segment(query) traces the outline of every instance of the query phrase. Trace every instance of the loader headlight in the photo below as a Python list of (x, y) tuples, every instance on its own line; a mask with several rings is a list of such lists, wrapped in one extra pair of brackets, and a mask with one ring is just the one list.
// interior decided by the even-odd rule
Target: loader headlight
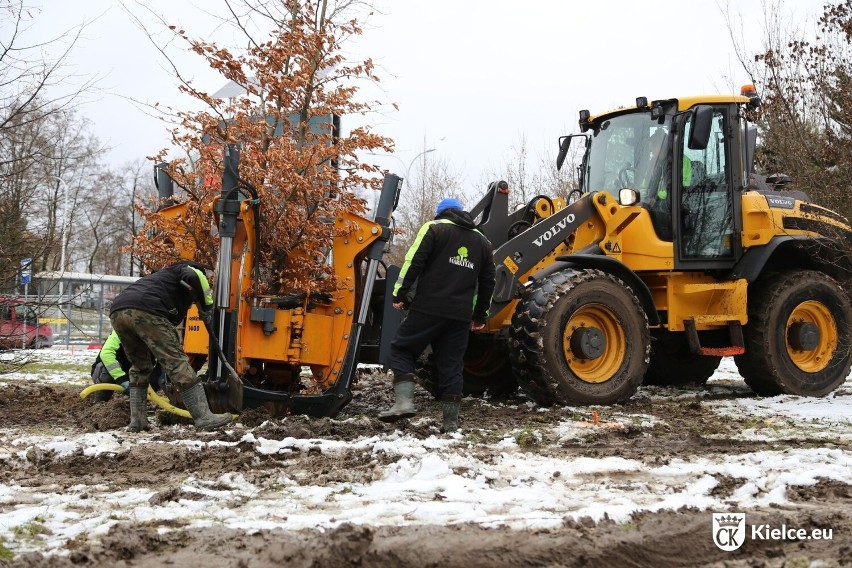
[(619, 190), (618, 198), (620, 205), (625, 206), (630, 206), (634, 205), (639, 202), (639, 194), (635, 189), (631, 188), (623, 188)]

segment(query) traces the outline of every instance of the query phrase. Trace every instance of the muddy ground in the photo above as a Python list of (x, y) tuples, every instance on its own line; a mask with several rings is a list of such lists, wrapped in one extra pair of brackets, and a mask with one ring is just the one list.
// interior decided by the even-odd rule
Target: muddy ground
[[(833, 527), (832, 541), (748, 541), (736, 552), (721, 551), (709, 537), (709, 512), (693, 508), (635, 513), (629, 522), (566, 517), (560, 528), (522, 530), (473, 524), (390, 526), (343, 525), (325, 531), (266, 529), (247, 531), (217, 527), (199, 528), (120, 522), (99, 538), (78, 538), (68, 542), (61, 554), (33, 551), (0, 557), (0, 566), (241, 566), (567, 566), (852, 566), (852, 486), (827, 479), (812, 486), (788, 488), (786, 505), (749, 510), (749, 521), (804, 528)], [(589, 409), (568, 408), (536, 413), (522, 394), (500, 400), (464, 399), (461, 428), (472, 454), (495, 452), (493, 443), (511, 431), (522, 450), (537, 455), (571, 458), (617, 456), (654, 464), (695, 456), (734, 456), (741, 453), (813, 447), (852, 451), (849, 436), (832, 439), (801, 432), (754, 441), (734, 435), (754, 426), (752, 417), (722, 419), (706, 408), (705, 401), (754, 396), (740, 385), (694, 396), (680, 394), (667, 399), (644, 389), (628, 403), (601, 410), (601, 420), (612, 414), (643, 416), (644, 426), (598, 427), (581, 437), (556, 442), (540, 436), (523, 437), (522, 432), (544, 431), (561, 420), (590, 420)], [(376, 457), (353, 451), (329, 456), (308, 452), (293, 460), (247, 451), (235, 458), (234, 449), (209, 445), (199, 449), (148, 444), (116, 454), (59, 456), (34, 449), (23, 461), (2, 465), (3, 484), (52, 487), (58, 492), (106, 483), (115, 488), (155, 485), (162, 488), (151, 500), (172, 501), (190, 497), (180, 489), (187, 475), (209, 479), (237, 470), (250, 479), (281, 471), (294, 479), (320, 483), (369, 481), (374, 474)], [(397, 429), (420, 439), (438, 435), (439, 404), (418, 388), (420, 415), (435, 415), (436, 420), (409, 420), (390, 426), (375, 419), (375, 412), (391, 403), (387, 378), (378, 373), (364, 374), (356, 385), (354, 398), (337, 420), (290, 417), (270, 420), (262, 411), (246, 411), (239, 427), (227, 432), (197, 433), (191, 428), (156, 428), (154, 438), (165, 441), (197, 437), (204, 440), (239, 441), (247, 430), (270, 440), (318, 438), (345, 441), (384, 435)], [(79, 398), (79, 386), (14, 383), (0, 389), (0, 423), (3, 429), (47, 435), (71, 432), (116, 431), (118, 438), (134, 436), (122, 430), (130, 415), (126, 397), (118, 396), (100, 406)], [(734, 491), (735, 482), (721, 478), (714, 492)]]

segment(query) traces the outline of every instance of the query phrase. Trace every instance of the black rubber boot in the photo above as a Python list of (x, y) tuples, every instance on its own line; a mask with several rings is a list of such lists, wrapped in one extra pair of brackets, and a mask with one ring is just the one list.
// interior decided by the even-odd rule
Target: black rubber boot
[[(98, 362), (92, 374), (92, 380), (93, 384), (114, 383), (111, 377), (106, 370), (102, 362)], [(109, 390), (98, 390), (91, 394), (91, 400), (96, 403), (101, 403), (109, 401), (112, 397), (113, 391)]]
[[(98, 403), (104, 403), (109, 401), (112, 397), (114, 391), (108, 390), (98, 390), (91, 394), (91, 398), (93, 402)], [(99, 382), (95, 384), (100, 384)]]
[(184, 403), (193, 418), (194, 424), (197, 429), (214, 430), (229, 423), (232, 420), (230, 414), (215, 414), (211, 412), (203, 387), (201, 383), (196, 383), (193, 387), (181, 392), (181, 396)]
[(130, 423), (128, 429), (131, 432), (139, 432), (145, 430), (149, 430), (150, 428), (147, 416), (147, 386), (135, 387), (131, 386), (129, 390), (130, 408)]
[(390, 409), (380, 412), (378, 417), (381, 421), (388, 422), (393, 422), (402, 418), (412, 417), (417, 413), (413, 403), (415, 383), (415, 378), (413, 374), (402, 374), (394, 379), (393, 386), (395, 398), (395, 403)]
[(451, 433), (457, 431), (458, 427), (458, 418), (460, 407), (461, 395), (444, 395), (442, 398), (443, 420), (441, 431), (443, 433)]

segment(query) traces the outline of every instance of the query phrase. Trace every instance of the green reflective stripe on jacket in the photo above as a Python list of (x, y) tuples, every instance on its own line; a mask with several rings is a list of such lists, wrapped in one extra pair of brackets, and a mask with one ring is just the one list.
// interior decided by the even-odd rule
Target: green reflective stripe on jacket
[(209, 282), (204, 272), (194, 267), (190, 267), (197, 275), (201, 284), (204, 296), (205, 306), (212, 306), (214, 303), (213, 296), (213, 292), (210, 287)]
[[(417, 251), (426, 233), (432, 225), (439, 223), (458, 225), (449, 219), (438, 219), (427, 222), (423, 225), (418, 232), (417, 236), (405, 255), (404, 262), (397, 281), (392, 292), (393, 296), (396, 297), (407, 273), (413, 258)], [(476, 233), (483, 234), (477, 229), (471, 229)], [(474, 306), (475, 302), (476, 297), (474, 297)]]
[(433, 224), (437, 222), (450, 222), (446, 220), (442, 220), (438, 221), (430, 221), (424, 224), (420, 229), (414, 241), (407, 251), (398, 279), (393, 289), (393, 295), (395, 298), (403, 282), (413, 259), (425, 235)]
[[(105, 366), (110, 375), (116, 377), (124, 374), (121, 369), (121, 365), (117, 362)], [(120, 373), (114, 373), (117, 369)]]
[(118, 379), (125, 376), (125, 372), (122, 370), (121, 366), (116, 357), (116, 353), (120, 346), (120, 340), (116, 332), (112, 331), (105, 342), (100, 352), (100, 358), (105, 367), (113, 379)]

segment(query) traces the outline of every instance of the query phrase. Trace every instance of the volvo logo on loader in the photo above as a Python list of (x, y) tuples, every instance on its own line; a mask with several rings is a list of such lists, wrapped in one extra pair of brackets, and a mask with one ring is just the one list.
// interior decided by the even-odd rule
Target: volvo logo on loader
[(550, 240), (575, 221), (575, 214), (570, 214), (563, 219), (557, 222), (557, 224), (549, 229), (544, 234), (533, 240), (534, 244), (539, 247), (544, 243)]

